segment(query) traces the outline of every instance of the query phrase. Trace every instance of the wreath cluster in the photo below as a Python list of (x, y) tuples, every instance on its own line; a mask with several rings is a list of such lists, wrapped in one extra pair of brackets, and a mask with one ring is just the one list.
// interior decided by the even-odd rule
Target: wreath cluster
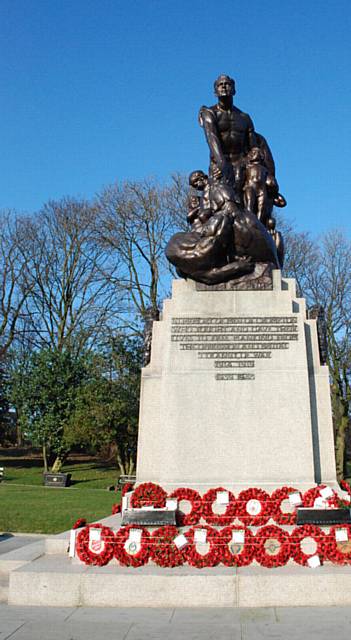
[[(76, 547), (78, 557), (88, 565), (105, 565), (114, 557), (122, 566), (139, 567), (151, 560), (161, 567), (176, 567), (186, 563), (197, 568), (212, 567), (220, 563), (226, 566), (246, 566), (256, 560), (261, 566), (271, 568), (285, 565), (291, 559), (298, 564), (306, 566), (312, 556), (318, 556), (319, 562), (329, 561), (335, 564), (351, 565), (351, 525), (338, 525), (331, 528), (329, 533), (325, 533), (316, 525), (305, 525), (294, 529), (291, 534), (275, 524), (260, 527), (255, 534), (246, 527), (230, 526), (217, 530), (208, 525), (196, 526), (182, 532), (174, 526), (159, 527), (151, 535), (145, 527), (129, 525), (120, 529), (115, 536), (111, 529), (100, 524), (87, 526), (78, 533)], [(101, 529), (101, 549), (93, 551), (89, 544), (89, 532), (90, 528)], [(302, 545), (305, 539), (313, 539), (316, 549), (309, 551), (303, 550)], [(142, 530), (138, 543), (134, 543), (130, 535), (131, 530)], [(338, 529), (347, 530), (346, 541), (338, 541), (336, 533)], [(203, 541), (198, 541), (196, 532), (202, 530)]]
[[(178, 509), (178, 526), (191, 526), (187, 531), (181, 531), (175, 526), (160, 527), (151, 534), (145, 527), (129, 525), (120, 529), (115, 536), (111, 529), (100, 524), (86, 525), (85, 519), (79, 519), (72, 528), (80, 528), (76, 542), (77, 555), (85, 564), (106, 565), (113, 557), (124, 566), (139, 567), (151, 561), (162, 567), (176, 567), (186, 563), (197, 568), (212, 567), (220, 563), (228, 566), (246, 566), (255, 561), (265, 567), (283, 566), (291, 559), (303, 566), (307, 565), (313, 556), (318, 556), (318, 562), (329, 561), (335, 564), (351, 564), (351, 525), (338, 525), (330, 528), (329, 533), (324, 533), (318, 526), (306, 525), (295, 528), (291, 534), (276, 525), (294, 525), (296, 521), (296, 509), (285, 510), (282, 505), (294, 493), (300, 493), (294, 487), (284, 486), (273, 491), (271, 495), (259, 488), (252, 488), (241, 491), (236, 499), (233, 493), (221, 487), (208, 490), (202, 497), (192, 488), (178, 488), (168, 497), (177, 499), (179, 508), (182, 501), (188, 501), (191, 507), (189, 514)], [(140, 484), (134, 491), (131, 498), (131, 507), (138, 508), (149, 506), (164, 509), (168, 493), (160, 486), (151, 482)], [(323, 497), (321, 493), (325, 484), (308, 489), (300, 498), (304, 506), (314, 506), (317, 498)], [(339, 506), (340, 500), (334, 490), (325, 500), (330, 508)], [(92, 528), (101, 530), (100, 540), (90, 544), (90, 532)], [(306, 538), (314, 541), (314, 550), (307, 551)], [(344, 482), (342, 488), (351, 495), (351, 488)], [(235, 518), (241, 522), (243, 526), (233, 526)], [(197, 526), (202, 516), (207, 525)], [(255, 534), (249, 530), (250, 526), (259, 527)], [(116, 504), (112, 511), (118, 513), (121, 506)], [(214, 506), (222, 503), (222, 514)], [(274, 525), (267, 525), (270, 518), (275, 521)], [(218, 493), (228, 494), (220, 499)], [(140, 536), (135, 534), (135, 530), (141, 530)], [(214, 527), (224, 527), (217, 531)]]
[[(263, 526), (267, 524), (270, 518), (278, 525), (296, 525), (296, 509), (286, 511), (282, 509), (283, 502), (287, 500), (292, 493), (300, 493), (294, 487), (284, 486), (273, 491), (271, 495), (259, 488), (252, 488), (241, 491), (236, 499), (233, 493), (221, 487), (210, 489), (201, 497), (199, 493), (193, 489), (182, 487), (176, 489), (168, 496), (166, 491), (160, 485), (150, 482), (139, 484), (133, 492), (131, 498), (131, 507), (136, 508), (147, 506), (158, 508), (165, 508), (167, 497), (178, 499), (178, 504), (182, 501), (188, 501), (191, 506), (190, 513), (184, 513), (178, 508), (178, 526), (190, 526), (198, 524), (202, 517), (211, 526), (230, 526), (236, 517), (244, 526)], [(317, 498), (321, 498), (321, 492), (327, 485), (319, 485), (306, 491), (300, 499), (304, 507), (313, 507)], [(218, 492), (224, 492), (228, 494), (228, 500), (224, 513), (215, 513), (214, 508)], [(340, 499), (334, 490), (333, 495), (325, 499), (326, 504), (332, 508), (340, 506)], [(351, 489), (347, 483), (342, 482), (342, 488), (351, 495)], [(113, 505), (113, 513), (119, 513), (118, 505)], [(133, 485), (124, 485), (131, 491)]]

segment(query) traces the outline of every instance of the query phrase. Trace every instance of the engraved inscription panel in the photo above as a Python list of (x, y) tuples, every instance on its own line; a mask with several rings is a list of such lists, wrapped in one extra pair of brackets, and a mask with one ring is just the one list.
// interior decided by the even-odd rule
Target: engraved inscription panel
[[(179, 351), (197, 351), (198, 359), (213, 361), (214, 369), (227, 369), (231, 372), (215, 373), (215, 380), (255, 380), (255, 372), (245, 373), (241, 369), (254, 369), (256, 360), (271, 359), (274, 351), (288, 349), (291, 342), (298, 340), (298, 330), (297, 317), (289, 316), (280, 316), (276, 317), (242, 317), (172, 318), (171, 341), (179, 344)], [(233, 372), (234, 368), (242, 371)]]

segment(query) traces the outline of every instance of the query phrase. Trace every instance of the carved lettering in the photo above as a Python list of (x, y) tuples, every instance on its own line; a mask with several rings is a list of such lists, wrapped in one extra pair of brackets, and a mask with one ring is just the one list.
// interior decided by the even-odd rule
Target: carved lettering
[(209, 325), (214, 324), (277, 324), (286, 323), (297, 324), (297, 317), (291, 317), (254, 317), (218, 318), (211, 317), (205, 318), (172, 318), (172, 324), (197, 324), (201, 325), (205, 324)]
[[(271, 359), (272, 351), (288, 349), (291, 342), (298, 341), (298, 320), (296, 316), (284, 316), (280, 317), (240, 317), (172, 318), (171, 342), (179, 343), (179, 350), (184, 351), (197, 351), (198, 359), (214, 361), (214, 369), (255, 368), (255, 359), (266, 360)], [(255, 374), (227, 373), (216, 373), (215, 380), (255, 380)]]
[(223, 374), (219, 373), (218, 372), (215, 376), (216, 381), (217, 380), (254, 380), (256, 375), (252, 374), (230, 373), (228, 373)]

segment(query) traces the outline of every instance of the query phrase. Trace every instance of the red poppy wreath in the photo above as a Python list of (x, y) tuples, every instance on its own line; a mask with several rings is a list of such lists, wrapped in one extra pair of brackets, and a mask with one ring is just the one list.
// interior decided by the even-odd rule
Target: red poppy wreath
[[(204, 518), (208, 524), (216, 526), (226, 526), (231, 524), (234, 519), (236, 511), (236, 501), (234, 495), (229, 491), (227, 491), (221, 487), (211, 489), (204, 494), (202, 498), (202, 512)], [(217, 494), (222, 494), (226, 494), (227, 503), (225, 511), (221, 514), (213, 512), (213, 506), (216, 501), (217, 503)]]
[(157, 529), (152, 533), (150, 541), (150, 559), (159, 566), (164, 567), (175, 567), (184, 564), (184, 549), (179, 550), (173, 541), (179, 534), (179, 532), (175, 526), (169, 525)]
[(261, 526), (267, 523), (271, 514), (271, 503), (269, 494), (264, 490), (257, 488), (253, 488), (241, 491), (237, 499), (237, 505), (236, 514), (238, 519), (246, 526)]
[[(327, 537), (317, 525), (306, 525), (300, 526), (294, 529), (290, 536), (291, 556), (297, 564), (305, 566), (308, 564), (308, 560), (313, 556), (318, 555), (321, 562), (328, 557), (328, 542)], [(311, 538), (315, 541), (316, 547), (315, 551), (310, 553), (304, 552), (302, 549), (301, 544), (305, 538)]]
[(126, 493), (127, 493), (133, 490), (134, 484), (135, 483), (128, 482), (122, 486), (121, 496), (124, 497)]
[[(179, 525), (181, 526), (196, 525), (200, 520), (202, 512), (202, 500), (200, 494), (196, 491), (192, 489), (188, 488), (177, 488), (170, 496), (170, 498), (176, 498), (178, 502), (178, 509), (177, 516)], [(183, 513), (179, 508), (179, 503), (182, 501), (186, 501), (190, 502), (191, 508), (190, 513)]]
[(144, 506), (152, 506), (156, 508), (161, 508), (165, 507), (166, 503), (167, 494), (165, 490), (160, 486), (151, 482), (147, 482), (139, 485), (133, 492), (131, 499), (131, 507), (136, 508), (140, 508)]
[(282, 503), (289, 498), (289, 495), (293, 493), (298, 493), (298, 490), (292, 487), (285, 486), (275, 490), (271, 495), (271, 516), (277, 524), (282, 525), (292, 525), (296, 524), (296, 510), (290, 512), (286, 512), (282, 511)]
[(344, 565), (351, 564), (351, 525), (337, 525), (332, 527), (327, 537), (328, 543), (328, 559), (334, 564)]
[(89, 565), (105, 566), (112, 559), (114, 552), (115, 535), (111, 529), (99, 523), (86, 526), (78, 533), (76, 541), (76, 551), (80, 560)]
[[(185, 548), (184, 552), (185, 558), (188, 564), (197, 568), (212, 567), (218, 565), (221, 560), (222, 553), (221, 540), (217, 531), (213, 528), (207, 525), (200, 525), (192, 528), (185, 532), (185, 535), (189, 543)], [(196, 548), (197, 540), (196, 541), (197, 533), (206, 538), (203, 543), (209, 545), (208, 551), (204, 554), (199, 553)]]
[(148, 562), (150, 553), (149, 545), (150, 541), (150, 535), (146, 528), (132, 525), (128, 525), (120, 529), (116, 535), (115, 542), (114, 555), (121, 565), (127, 566), (138, 567), (144, 565)]
[(290, 557), (290, 536), (286, 531), (275, 525), (269, 525), (261, 528), (255, 535), (255, 557), (260, 565), (269, 568), (283, 566), (287, 563)]
[(249, 529), (238, 526), (229, 526), (224, 528), (219, 532), (220, 540), (220, 544), (222, 548), (222, 563), (227, 566), (245, 566), (250, 565), (254, 557), (255, 549), (255, 540), (254, 536)]
[[(317, 506), (314, 502), (318, 499), (323, 499), (321, 492), (322, 490), (327, 488), (326, 485), (319, 485), (308, 490), (304, 493), (303, 498), (303, 507), (312, 507)], [(333, 495), (329, 497), (324, 499), (324, 502), (330, 507), (338, 507), (339, 503), (338, 497), (335, 491), (333, 489)]]

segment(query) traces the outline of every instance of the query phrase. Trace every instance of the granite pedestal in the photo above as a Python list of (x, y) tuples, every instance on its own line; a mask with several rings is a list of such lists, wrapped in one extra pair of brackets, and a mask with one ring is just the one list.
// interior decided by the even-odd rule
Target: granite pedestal
[(269, 490), (286, 484), (306, 489), (320, 482), (336, 487), (336, 479), (328, 368), (320, 364), (316, 320), (306, 320), (305, 300), (297, 298), (294, 280), (281, 278), (281, 271), (273, 271), (272, 290), (233, 291), (229, 290), (200, 290), (194, 281), (173, 280), (172, 298), (164, 302), (161, 320), (153, 323), (151, 363), (143, 369), (137, 467), (137, 483), (153, 481), (168, 489), (183, 486), (193, 487), (203, 492), (209, 488), (221, 485), (236, 492), (243, 488), (257, 486)]

